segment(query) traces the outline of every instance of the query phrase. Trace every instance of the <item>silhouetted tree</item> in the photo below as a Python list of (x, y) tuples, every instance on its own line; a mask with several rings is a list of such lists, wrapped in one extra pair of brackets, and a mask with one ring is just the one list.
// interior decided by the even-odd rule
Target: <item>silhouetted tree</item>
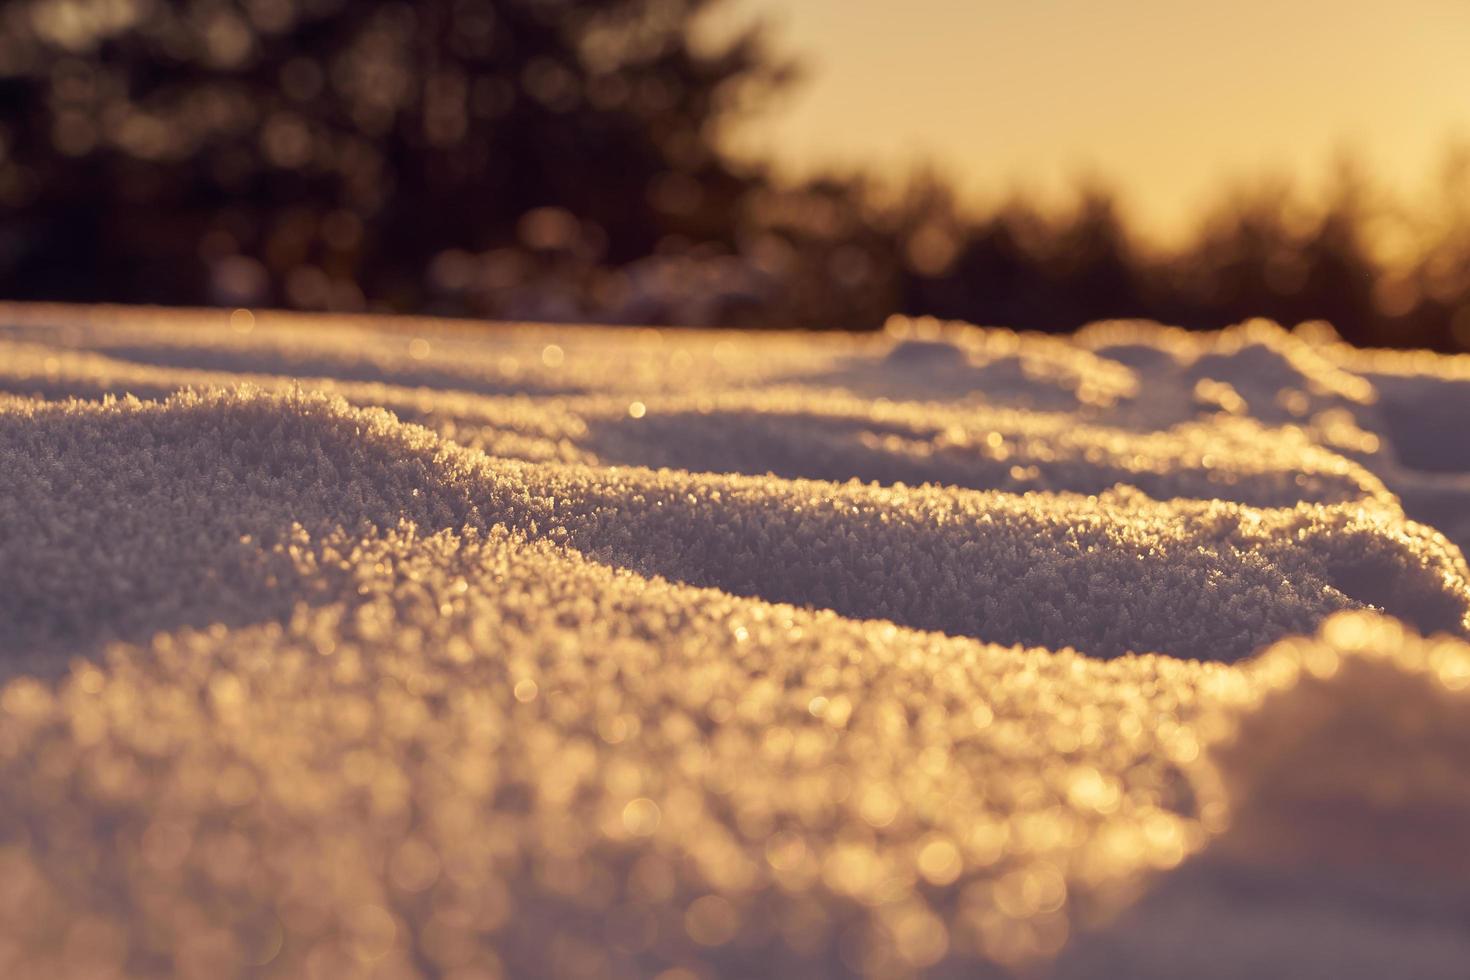
[(453, 260), (514, 244), (537, 254), (584, 253), (616, 263), (647, 254), (668, 236), (730, 242), (733, 210), (750, 184), (714, 148), (719, 127), (786, 81), (790, 68), (772, 55), (758, 26), (717, 45), (696, 43), (693, 25), (720, 0), (215, 0), (144, 4), (79, 0), (21, 0), (0, 8), (0, 290), (4, 295), (182, 302), (268, 302), (307, 307), (354, 307), (366, 301), (422, 309), (434, 259), (449, 250), (441, 278), (481, 274)]
[[(1326, 318), (1351, 342), (1470, 349), (1470, 148), (1450, 153), (1435, 198), (1411, 208), (1384, 199), (1350, 162), (1338, 166), (1325, 207), (1307, 208), (1282, 180), (1231, 189), (1185, 245), (1164, 253), (1141, 248), (1106, 186), (1083, 183), (1073, 207), (1043, 209), (1017, 198), (981, 215), (964, 208), (951, 181), (925, 170), (897, 189), (852, 172), (783, 186), (749, 163), (739, 168), (719, 150), (726, 125), (757, 108), (793, 76), (758, 24), (717, 41), (699, 25), (723, 0), (14, 0), (0, 5), (0, 297), (387, 309), (501, 317), (873, 330), (895, 311), (1062, 332), (1099, 318), (1139, 316), (1208, 329), (1263, 315), (1288, 324)], [(1398, 246), (1382, 248), (1384, 222), (1398, 224)]]

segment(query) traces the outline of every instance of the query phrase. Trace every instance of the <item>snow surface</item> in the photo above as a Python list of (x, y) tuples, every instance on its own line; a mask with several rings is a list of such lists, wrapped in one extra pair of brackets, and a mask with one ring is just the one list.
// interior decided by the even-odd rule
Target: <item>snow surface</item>
[(1470, 359), (1354, 351), (1317, 324), (1289, 332), (1261, 322), (1206, 336), (1135, 323), (1098, 324), (1068, 339), (901, 320), (878, 338), (468, 325), (420, 320), (9, 306), (0, 318), (0, 976), (585, 977), (927, 976), (1463, 978), (1470, 962), (1470, 778), (1470, 570)]

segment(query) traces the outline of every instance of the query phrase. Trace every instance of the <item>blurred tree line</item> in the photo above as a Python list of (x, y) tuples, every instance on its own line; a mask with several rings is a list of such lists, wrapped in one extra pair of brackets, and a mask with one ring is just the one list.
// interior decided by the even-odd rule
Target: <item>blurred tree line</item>
[(1055, 331), (1105, 317), (1147, 317), (1204, 329), (1263, 315), (1288, 323), (1323, 318), (1356, 343), (1470, 350), (1470, 150), (1450, 153), (1434, 199), (1413, 205), (1390, 199), (1347, 165), (1336, 176), (1326, 206), (1308, 210), (1285, 183), (1231, 189), (1185, 245), (1163, 253), (1138, 241), (1105, 187), (1081, 186), (1074, 207), (1046, 210), (1018, 198), (980, 215), (963, 208), (944, 179), (919, 173), (897, 192), (862, 173), (785, 186), (721, 151), (722, 133), (784, 91), (797, 74), (759, 23), (716, 41), (699, 29), (715, 0), (13, 0), (0, 6), (0, 294), (8, 298), (389, 310), (513, 318), (855, 329), (873, 329), (896, 311)]

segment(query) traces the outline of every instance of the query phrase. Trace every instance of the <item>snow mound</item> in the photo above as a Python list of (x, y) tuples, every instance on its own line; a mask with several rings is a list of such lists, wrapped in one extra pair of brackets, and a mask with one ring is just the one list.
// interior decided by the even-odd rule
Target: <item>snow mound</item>
[(1103, 658), (1138, 651), (1232, 661), (1290, 633), (1308, 631), (1333, 611), (1369, 606), (1388, 610), (1426, 629), (1466, 630), (1470, 608), (1463, 560), (1433, 533), (1404, 520), (1396, 510), (1353, 505), (1304, 505), (1274, 511), (1180, 499), (1164, 505), (1132, 491), (1098, 496), (985, 493), (933, 487), (905, 488), (500, 462), (441, 441), (427, 430), (320, 394), (235, 391), (150, 401), (18, 405), (0, 418), (0, 452), (11, 461), (0, 480), (7, 524), (18, 529), (2, 544), (3, 648), (28, 655), (87, 640), (140, 639), (159, 626), (280, 619), (313, 590), (280, 550), (297, 533), (384, 531), (403, 521), (427, 533), (501, 525), (569, 546), (602, 563), (728, 592), (1008, 644), (1075, 648)]
[(9, 401), (0, 413), (0, 521), (9, 531), (0, 542), (0, 649), (6, 671), (39, 666), (48, 656), (82, 652), (113, 639), (143, 640), (160, 629), (281, 619), (316, 590), (288, 552), (299, 531), (393, 527), (402, 520), (427, 529), (462, 525), (473, 508), (433, 489), (441, 480), (432, 465), (432, 438), (415, 443), (396, 435), (400, 425), (383, 411), (349, 411), (319, 395), (260, 396), (244, 390), (208, 395), (184, 394), (161, 404), (130, 400), (61, 404)]
[(1316, 637), (1282, 641), (1250, 664), (1244, 682), (1222, 696), (1218, 715), (1201, 726), (1217, 730), (1208, 765), (1198, 775), (1207, 823), (1224, 831), (1113, 926), (1076, 943), (1058, 971), (1061, 977), (1224, 978), (1259, 975), (1449, 978), (1462, 977), (1470, 952), (1463, 916), (1470, 899), (1470, 867), (1461, 844), (1470, 818), (1470, 783), (1462, 762), (1470, 747), (1470, 646), (1451, 638), (1422, 638), (1392, 619), (1346, 613), (1328, 620)]

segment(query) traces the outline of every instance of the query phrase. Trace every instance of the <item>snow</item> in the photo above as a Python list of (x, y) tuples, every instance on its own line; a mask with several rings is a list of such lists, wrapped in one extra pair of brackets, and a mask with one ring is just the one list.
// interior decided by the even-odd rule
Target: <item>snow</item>
[(1470, 697), (1470, 461), (1470, 359), (1350, 350), (1319, 325), (1288, 332), (1263, 322), (1202, 336), (1139, 323), (1098, 324), (1068, 339), (907, 320), (874, 337), (456, 324), (428, 320), (8, 305), (0, 310), (0, 968), (6, 976), (645, 977), (924, 975), (1462, 977), (1469, 952), (1456, 910), (1470, 900), (1466, 699)]
[(1470, 960), (1470, 936), (1464, 928), (1463, 910), (1470, 897), (1470, 870), (1461, 841), (1470, 820), (1470, 784), (1462, 762), (1470, 748), (1470, 647), (1445, 637), (1426, 641), (1393, 620), (1349, 613), (1329, 621), (1317, 637), (1281, 641), (1247, 667), (1257, 684), (1238, 702), (1223, 696), (1221, 709), (1211, 762), (1195, 779), (1207, 797), (1201, 806), (1222, 829), (1211, 842), (1105, 930), (1080, 941), (1065, 953), (1056, 975), (1064, 978), (1310, 976), (1359, 978), (1455, 976)]

